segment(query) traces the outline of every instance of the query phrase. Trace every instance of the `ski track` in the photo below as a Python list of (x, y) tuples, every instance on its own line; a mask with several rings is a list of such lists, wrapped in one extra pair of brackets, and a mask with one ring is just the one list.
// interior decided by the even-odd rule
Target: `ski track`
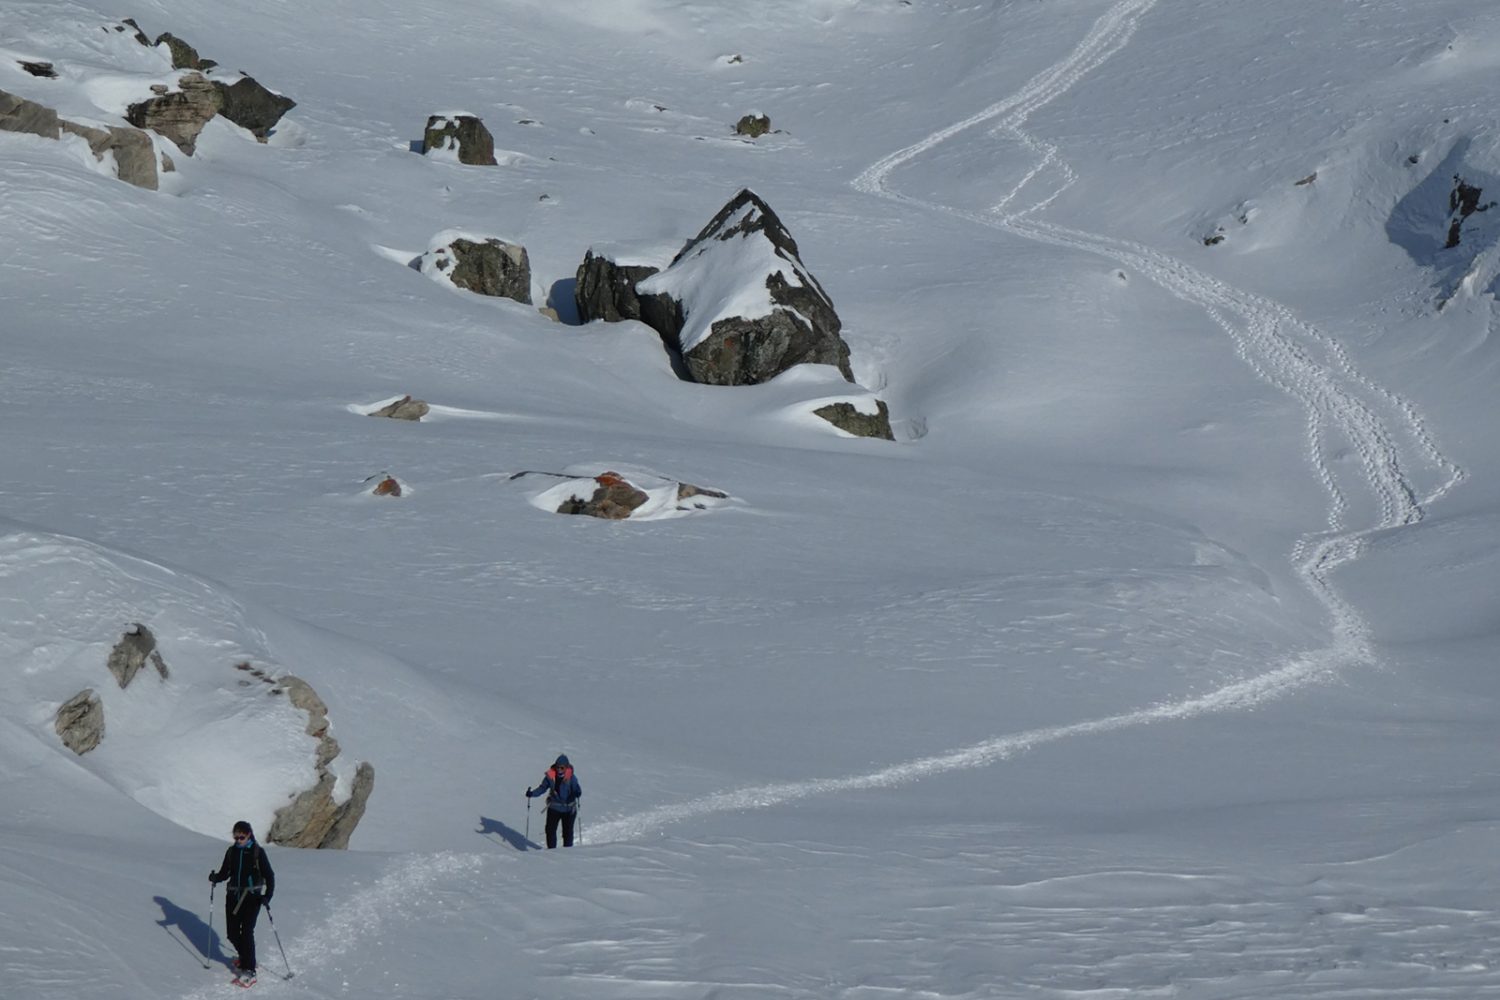
[[(1060, 740), (1218, 712), (1244, 710), (1336, 676), (1342, 668), (1375, 662), (1366, 621), (1331, 585), (1333, 571), (1358, 559), (1368, 534), (1420, 522), (1427, 507), (1460, 484), (1465, 472), (1440, 451), (1413, 403), (1358, 372), (1339, 341), (1296, 316), (1288, 307), (1232, 285), (1145, 245), (1030, 219), (1047, 207), (1078, 179), (1055, 146), (1027, 133), (1022, 127), (1032, 113), (1052, 102), (1125, 47), (1156, 0), (1121, 0), (1104, 13), (1071, 53), (1027, 82), (1017, 93), (884, 158), (858, 176), (852, 185), (861, 192), (927, 210), (943, 213), (1041, 242), (1100, 255), (1137, 271), (1178, 298), (1202, 307), (1234, 344), (1235, 352), (1259, 378), (1300, 401), (1307, 410), (1306, 453), (1329, 498), (1325, 529), (1300, 538), (1289, 556), (1296, 572), (1329, 614), (1333, 641), (1327, 648), (1305, 652), (1276, 668), (1205, 694), (1102, 718), (1001, 736), (978, 744), (852, 777), (767, 785), (723, 793), (597, 824), (590, 830), (593, 842), (636, 838), (675, 822), (719, 812), (771, 807), (816, 795), (898, 786), (958, 767), (985, 766)], [(981, 125), (1034, 153), (1035, 163), (989, 212), (976, 212), (906, 196), (888, 185), (892, 173), (962, 133)], [(1329, 460), (1327, 440), (1342, 435), (1357, 456), (1364, 486), (1378, 506), (1376, 522), (1358, 529), (1347, 526), (1350, 502)], [(1438, 470), (1441, 484), (1422, 496), (1404, 467), (1402, 435), (1426, 464)], [(1013, 208), (1024, 190), (1051, 172), (1061, 178), (1046, 196), (1018, 210)]]
[[(369, 936), (378, 932), (387, 919), (409, 919), (415, 903), (433, 894), (436, 886), (448, 881), (475, 879), (486, 863), (485, 855), (445, 852), (430, 856), (402, 856), (373, 884), (339, 899), (328, 918), (311, 922), (311, 928), (306, 934), (288, 935), (280, 942), (286, 949), (285, 962), (269, 921), (264, 921), (257, 927), (258, 991), (283, 983), (288, 964), (295, 976), (306, 970), (325, 969), (340, 957), (367, 948)], [(213, 983), (183, 994), (183, 1000), (209, 1000), (223, 997), (233, 988), (228, 981), (229, 971), (216, 962), (210, 971), (215, 975)]]
[[(1199, 695), (1105, 717), (999, 736), (981, 743), (855, 776), (769, 784), (725, 792), (589, 825), (589, 844), (637, 839), (675, 823), (717, 813), (774, 807), (818, 795), (897, 787), (940, 773), (993, 764), (1062, 740), (1215, 713), (1245, 710), (1338, 675), (1344, 668), (1375, 663), (1367, 622), (1332, 586), (1332, 572), (1360, 558), (1367, 535), (1420, 522), (1427, 508), (1462, 482), (1466, 473), (1440, 451), (1414, 404), (1356, 370), (1339, 341), (1296, 316), (1287, 306), (1236, 287), (1146, 245), (1033, 220), (1078, 179), (1057, 148), (1022, 129), (1031, 114), (1059, 97), (1125, 47), (1156, 0), (1121, 0), (1104, 13), (1070, 55), (1030, 79), (1017, 93), (878, 161), (852, 182), (857, 190), (902, 204), (946, 214), (1043, 243), (1099, 255), (1137, 271), (1183, 301), (1198, 305), (1229, 336), (1237, 355), (1264, 381), (1302, 402), (1307, 411), (1306, 454), (1329, 499), (1325, 528), (1300, 538), (1289, 555), (1296, 572), (1330, 615), (1332, 642), (1326, 648), (1305, 652), (1266, 672)], [(989, 123), (990, 133), (1020, 144), (1037, 156), (1034, 164), (989, 212), (976, 212), (906, 196), (888, 186), (892, 173), (957, 135)], [(324, 965), (351, 951), (399, 905), (449, 879), (474, 877), (484, 856), (447, 853), (403, 862), (370, 888), (352, 896), (287, 952), (295, 967)], [(1354, 529), (1346, 523), (1351, 504), (1328, 458), (1328, 439), (1335, 434), (1345, 439), (1358, 457), (1363, 484), (1378, 506), (1375, 523)], [(1401, 435), (1442, 480), (1424, 496), (1405, 470)], [(1012, 208), (1024, 190), (1051, 172), (1061, 178), (1047, 196), (1017, 211)], [(225, 985), (218, 983), (186, 994), (184, 1000), (223, 996)]]

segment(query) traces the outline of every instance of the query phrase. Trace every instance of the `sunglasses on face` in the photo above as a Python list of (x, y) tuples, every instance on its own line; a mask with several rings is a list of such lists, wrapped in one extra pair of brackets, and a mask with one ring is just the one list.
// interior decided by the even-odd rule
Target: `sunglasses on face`
[(244, 841), (248, 839), (248, 836), (244, 834), (234, 834), (233, 839), (236, 841)]

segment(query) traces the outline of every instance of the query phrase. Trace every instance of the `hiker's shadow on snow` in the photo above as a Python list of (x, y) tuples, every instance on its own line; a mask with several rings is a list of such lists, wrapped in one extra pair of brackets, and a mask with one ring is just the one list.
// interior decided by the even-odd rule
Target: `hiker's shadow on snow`
[(480, 826), (476, 832), (487, 837), (497, 837), (517, 850), (521, 851), (541, 849), (541, 845), (530, 840), (520, 832), (496, 820), (480, 815)]
[[(196, 913), (182, 908), (162, 896), (155, 896), (154, 901), (162, 908), (163, 918), (157, 922), (163, 929), (201, 964), (211, 961), (215, 956), (218, 940), (211, 928)], [(229, 961), (220, 954), (220, 961), (227, 965)], [(177, 929), (177, 933), (173, 933), (173, 928)]]

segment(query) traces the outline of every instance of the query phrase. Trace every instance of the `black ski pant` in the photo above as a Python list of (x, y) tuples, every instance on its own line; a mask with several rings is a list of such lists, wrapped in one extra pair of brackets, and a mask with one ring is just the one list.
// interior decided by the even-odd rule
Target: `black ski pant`
[(565, 813), (548, 809), (545, 826), (546, 844), (549, 849), (556, 848), (558, 827), (561, 823), (563, 838), (563, 846), (569, 847), (573, 845), (576, 814), (571, 812)]
[(238, 955), (241, 972), (251, 972), (257, 969), (254, 929), (262, 903), (262, 897), (258, 894), (247, 892), (242, 895), (239, 890), (230, 890), (226, 898), (226, 936)]

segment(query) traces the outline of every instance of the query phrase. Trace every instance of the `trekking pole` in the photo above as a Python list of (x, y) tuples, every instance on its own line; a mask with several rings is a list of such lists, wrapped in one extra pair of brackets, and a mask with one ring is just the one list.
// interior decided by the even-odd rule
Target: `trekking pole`
[(213, 947), (213, 924), (214, 896), (217, 884), (211, 882), (209, 915), (208, 916), (208, 936), (205, 948), (205, 959), (203, 966), (206, 970), (211, 968), (211, 958)]
[(578, 801), (576, 807), (577, 837), (577, 843), (581, 846), (584, 840), (583, 833), (583, 825), (581, 811), (581, 801)]
[(529, 826), (531, 811), (531, 803), (530, 788), (528, 788), (527, 802), (526, 839), (529, 843)]
[(287, 980), (293, 979), (294, 974), (290, 968), (285, 951), (275, 927), (274, 918), (272, 915), (269, 902), (265, 902), (264, 907), (284, 963), (287, 969), (286, 975), (283, 978)]

